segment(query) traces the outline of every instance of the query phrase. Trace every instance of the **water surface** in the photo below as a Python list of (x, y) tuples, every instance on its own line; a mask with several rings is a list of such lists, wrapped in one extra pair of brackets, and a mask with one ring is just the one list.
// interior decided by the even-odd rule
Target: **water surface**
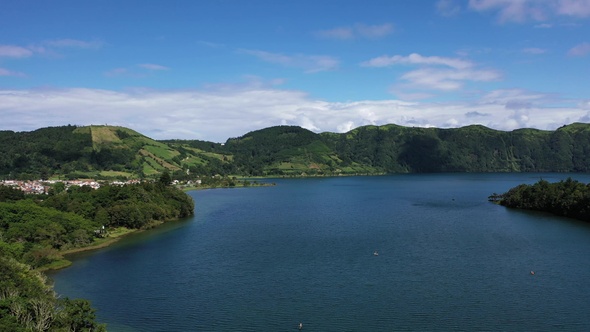
[[(110, 331), (296, 331), (300, 321), (306, 331), (435, 331), (464, 330), (519, 331), (590, 330), (590, 285), (590, 224), (542, 214), (512, 210), (489, 203), (486, 198), (494, 192), (501, 193), (521, 183), (533, 183), (543, 178), (551, 182), (566, 178), (569, 174), (444, 174), (276, 180), (277, 186), (239, 189), (220, 189), (189, 192), (197, 204), (194, 218), (166, 225), (156, 230), (135, 235), (107, 249), (76, 256), (74, 265), (53, 275), (56, 291), (64, 296), (89, 298), (98, 310), (99, 320), (107, 323)], [(590, 175), (571, 175), (585, 182), (590, 182)]]

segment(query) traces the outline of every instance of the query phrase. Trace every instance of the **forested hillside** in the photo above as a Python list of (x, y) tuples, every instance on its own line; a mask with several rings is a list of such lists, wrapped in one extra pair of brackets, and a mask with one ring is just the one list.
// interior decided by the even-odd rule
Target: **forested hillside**
[(106, 126), (75, 127), (69, 126), (40, 129), (32, 132), (0, 131), (0, 179), (34, 179), (51, 177), (108, 179), (117, 178), (156, 178), (164, 171), (170, 172), (174, 178), (189, 179), (206, 176), (290, 176), (430, 172), (590, 172), (590, 124), (575, 123), (552, 131), (532, 129), (520, 129), (508, 132), (494, 130), (478, 125), (452, 129), (406, 127), (392, 125), (359, 127), (346, 133), (325, 133), (317, 134), (303, 128), (291, 126), (277, 126), (251, 132), (239, 137), (228, 139), (225, 144), (194, 140), (176, 140), (156, 141), (127, 128)]
[[(11, 179), (46, 179), (52, 177), (63, 179), (86, 178), (100, 179), (157, 178), (162, 172), (185, 172), (190, 167), (198, 170), (200, 166), (210, 164), (217, 168), (215, 161), (222, 160), (224, 156), (201, 150), (195, 142), (181, 146), (155, 141), (128, 128), (108, 126), (90, 126), (84, 127), (64, 126), (44, 128), (29, 132), (0, 131), (0, 178)], [(220, 144), (206, 143), (206, 147)]]
[(191, 198), (183, 192), (170, 185), (168, 177), (162, 176), (159, 181), (127, 185), (104, 185), (95, 190), (85, 186), (64, 188), (63, 183), (56, 183), (48, 195), (26, 195), (18, 189), (0, 185), (0, 331), (103, 331), (104, 327), (96, 323), (94, 310), (88, 301), (59, 298), (47, 284), (44, 275), (34, 269), (62, 267), (68, 262), (62, 256), (64, 252), (107, 243), (110, 232), (124, 229), (139, 229), (158, 223), (185, 217), (193, 214), (194, 204)]
[(590, 170), (590, 125), (578, 123), (562, 127), (555, 131), (545, 131), (533, 129), (521, 129), (509, 132), (499, 131), (476, 125), (453, 129), (404, 127), (395, 125), (375, 126), (364, 126), (342, 134), (329, 133), (315, 134), (302, 128), (285, 126), (269, 128), (253, 132), (238, 138), (228, 140), (224, 148), (234, 156), (234, 163), (241, 174), (262, 175), (268, 174), (287, 175), (304, 173), (333, 175), (340, 174), (431, 172), (585, 172)]
[(590, 149), (590, 126), (585, 124), (576, 124), (553, 131), (544, 131), (532, 129), (521, 129), (510, 132), (499, 131), (476, 125), (454, 129), (422, 128), (411, 128), (392, 125), (378, 127), (374, 126), (361, 127), (343, 135), (324, 135), (325, 140), (335, 149), (343, 160), (357, 162), (390, 172), (531, 172), (535, 171), (578, 172), (589, 171), (590, 165), (587, 153)]

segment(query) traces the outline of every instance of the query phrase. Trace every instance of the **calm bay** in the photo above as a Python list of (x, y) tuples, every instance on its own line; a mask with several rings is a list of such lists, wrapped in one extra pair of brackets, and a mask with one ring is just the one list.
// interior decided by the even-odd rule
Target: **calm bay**
[(278, 185), (269, 187), (191, 191), (196, 207), (194, 218), (166, 224), (157, 229), (135, 234), (105, 249), (73, 256), (74, 264), (69, 268), (51, 273), (56, 292), (65, 296), (89, 299), (109, 331), (296, 331), (301, 321), (305, 331), (523, 331), (590, 331), (590, 224), (534, 212), (511, 210), (488, 202), (486, 197), (495, 192), (500, 194), (521, 183), (533, 183), (542, 178), (551, 182), (571, 177), (586, 183), (590, 182), (590, 174), (474, 174), (470, 173), (298, 179), (272, 179)]

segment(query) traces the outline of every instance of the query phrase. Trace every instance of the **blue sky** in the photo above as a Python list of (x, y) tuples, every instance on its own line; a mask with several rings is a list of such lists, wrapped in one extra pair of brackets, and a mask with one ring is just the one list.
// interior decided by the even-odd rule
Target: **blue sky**
[(282, 1), (278, 0), (122, 1), (48, 1), (10, 0), (3, 2), (0, 21), (0, 130), (28, 131), (47, 126), (103, 124), (127, 126), (156, 139), (175, 138), (220, 141), (273, 125), (298, 125), (317, 132), (344, 132), (362, 125), (394, 123), (398, 125), (448, 128), (479, 124), (503, 131), (526, 127), (551, 130), (572, 122), (590, 122), (590, 0), (372, 0), (316, 0)]

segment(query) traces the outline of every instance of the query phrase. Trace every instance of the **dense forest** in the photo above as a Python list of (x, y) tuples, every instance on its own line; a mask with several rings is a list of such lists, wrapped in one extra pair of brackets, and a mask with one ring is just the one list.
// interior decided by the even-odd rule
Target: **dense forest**
[(128, 128), (107, 126), (94, 126), (80, 127), (70, 126), (43, 128), (32, 132), (0, 131), (0, 179), (89, 178), (100, 179), (125, 178), (156, 178), (167, 170), (175, 180), (217, 176), (294, 176), (442, 172), (590, 172), (590, 124), (574, 123), (552, 131), (532, 129), (520, 129), (508, 132), (495, 130), (478, 125), (449, 129), (406, 127), (391, 125), (359, 127), (346, 133), (317, 133), (295, 126), (277, 126), (251, 132), (242, 136), (228, 139), (224, 144), (195, 140), (175, 140), (155, 141)]
[(76, 248), (82, 248), (101, 242), (110, 230), (119, 227), (134, 229), (144, 228), (157, 223), (193, 215), (194, 203), (188, 195), (170, 185), (170, 176), (165, 172), (157, 182), (146, 182), (129, 185), (104, 185), (95, 190), (85, 186), (72, 186), (66, 189), (62, 182), (56, 183), (47, 195), (26, 195), (20, 190), (0, 185), (0, 331), (101, 331), (105, 328), (96, 323), (94, 311), (88, 301), (59, 298), (46, 283), (43, 275), (34, 269), (50, 266), (54, 263), (63, 261), (62, 252)]
[(541, 180), (534, 184), (530, 185), (522, 184), (509, 190), (509, 191), (503, 194), (494, 194), (490, 196), (490, 200), (511, 208), (525, 209), (546, 212), (558, 215), (590, 222), (590, 184), (584, 184), (570, 178), (556, 183), (550, 183), (545, 180)]
[(405, 127), (395, 125), (375, 126), (364, 126), (343, 134), (326, 133), (316, 134), (298, 127), (281, 126), (255, 131), (238, 138), (228, 140), (224, 147), (233, 157), (233, 164), (240, 173), (250, 175), (276, 174), (281, 175), (297, 174), (303, 171), (309, 174), (392, 173), (465, 172), (585, 172), (590, 170), (590, 125), (577, 123), (551, 131), (531, 129), (521, 129), (509, 132), (499, 131), (476, 125), (454, 129), (423, 128)]

